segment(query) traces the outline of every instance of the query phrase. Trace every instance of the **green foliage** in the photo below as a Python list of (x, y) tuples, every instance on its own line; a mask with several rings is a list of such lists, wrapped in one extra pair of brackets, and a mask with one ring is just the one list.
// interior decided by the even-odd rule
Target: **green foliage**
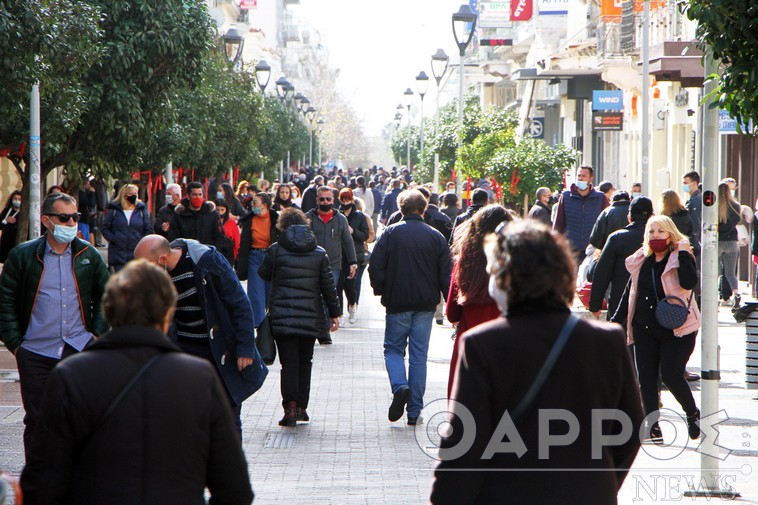
[(748, 0), (691, 0), (681, 3), (689, 19), (698, 21), (697, 36), (702, 45), (707, 45), (713, 56), (722, 66), (721, 76), (711, 76), (719, 81), (712, 97), (719, 107), (727, 110), (732, 117), (736, 119), (738, 125), (745, 124), (752, 120), (754, 125), (758, 125), (758, 3)]

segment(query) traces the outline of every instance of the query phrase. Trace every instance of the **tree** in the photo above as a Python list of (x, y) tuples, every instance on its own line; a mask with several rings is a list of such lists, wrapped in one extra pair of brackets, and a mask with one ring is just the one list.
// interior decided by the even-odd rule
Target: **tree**
[(754, 2), (742, 0), (689, 0), (689, 2), (680, 2), (689, 19), (698, 21), (697, 36), (702, 46), (707, 46), (706, 50), (710, 50), (715, 60), (720, 61), (722, 68), (721, 76), (715, 75), (710, 77), (718, 80), (718, 85), (714, 92), (714, 105), (727, 110), (736, 121), (738, 128), (751, 122), (758, 127), (758, 8)]

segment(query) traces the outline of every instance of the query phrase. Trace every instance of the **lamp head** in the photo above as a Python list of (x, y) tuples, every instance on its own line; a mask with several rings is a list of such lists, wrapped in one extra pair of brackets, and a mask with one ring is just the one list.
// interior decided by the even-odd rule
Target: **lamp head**
[(468, 4), (462, 4), (457, 12), (452, 15), (452, 23), (455, 40), (460, 52), (460, 56), (465, 56), (465, 51), (473, 36), (477, 17), (474, 12)]

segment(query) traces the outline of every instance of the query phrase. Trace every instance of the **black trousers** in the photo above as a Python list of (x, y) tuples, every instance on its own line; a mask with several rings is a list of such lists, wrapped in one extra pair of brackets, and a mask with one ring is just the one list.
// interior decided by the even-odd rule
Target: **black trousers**
[(63, 359), (79, 352), (69, 345), (65, 343), (61, 359), (51, 358), (43, 356), (19, 347), (16, 353), (16, 359), (20, 382), (20, 391), (25, 414), (23, 421), (25, 426), (23, 437), (25, 453), (28, 457), (30, 444), (34, 436), (39, 418), (42, 401), (48, 376), (55, 366)]
[(211, 349), (209, 339), (203, 339), (181, 338), (176, 342), (182, 351), (188, 354), (204, 359), (212, 364), (221, 382), (224, 386), (235, 421), (240, 437), (242, 432), (241, 415), (241, 405), (237, 404), (232, 397), (219, 370)]
[(282, 367), (280, 389), (281, 387), (282, 405), (284, 406), (291, 401), (297, 402), (299, 408), (307, 408), (309, 403), (313, 352), (316, 338), (292, 336), (276, 336), (275, 340), (277, 345), (279, 360)]
[(634, 347), (641, 394), (646, 415), (658, 411), (658, 384), (659, 372), (661, 378), (687, 415), (693, 414), (697, 407), (689, 385), (684, 377), (686, 364), (695, 346), (697, 331), (679, 338), (674, 336), (662, 338), (645, 333), (639, 326), (634, 325)]

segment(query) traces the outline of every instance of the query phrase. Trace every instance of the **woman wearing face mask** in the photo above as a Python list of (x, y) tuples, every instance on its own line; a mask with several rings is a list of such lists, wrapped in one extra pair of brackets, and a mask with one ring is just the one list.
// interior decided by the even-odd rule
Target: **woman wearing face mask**
[(250, 212), (241, 218), (238, 222), (240, 229), (240, 245), (237, 260), (237, 273), (240, 280), (248, 280), (247, 291), (253, 309), (254, 325), (257, 329), (265, 317), (268, 297), (270, 290), (270, 283), (265, 281), (258, 275), (258, 271), (269, 247), (278, 240), (280, 232), (276, 227), (278, 212), (271, 208), (272, 204), (271, 196), (264, 192), (259, 192), (252, 199)]
[(215, 195), (217, 199), (223, 199), (228, 203), (227, 208), (229, 214), (229, 218), (236, 222), (241, 216), (245, 214), (244, 208), (235, 195), (232, 186), (228, 183), (225, 182), (220, 184)]
[(348, 303), (349, 324), (354, 324), (356, 319), (358, 300), (357, 291), (360, 287), (359, 280), (367, 266), (366, 249), (365, 244), (370, 235), (368, 217), (358, 210), (354, 200), (353, 191), (349, 188), (344, 188), (339, 192), (340, 210), (347, 219), (354, 245), (358, 264), (358, 269), (356, 274), (353, 278), (349, 278), (350, 272), (347, 256), (343, 253), (342, 260), (342, 265), (337, 287), (337, 294), (341, 306), (343, 291)]
[(483, 247), (485, 237), (494, 232), (501, 223), (513, 221), (512, 214), (500, 205), (489, 205), (477, 212), (474, 217), (464, 222), (452, 246), (453, 266), (449, 291), (446, 304), (446, 317), (456, 327), (455, 338), (449, 371), (448, 398), (452, 390), (458, 358), (460, 339), (467, 330), (482, 323), (496, 318), (507, 311), (506, 304), (502, 301), (500, 308), (489, 292), (491, 281), (486, 269), (487, 263)]
[[(643, 416), (637, 385), (622, 329), (617, 325), (572, 316), (569, 307), (573, 304), (576, 267), (566, 238), (532, 219), (509, 223), (485, 241), (496, 298), (508, 298), (508, 314), (469, 330), (459, 344), (460, 355), (451, 397), (448, 436), (442, 438), (430, 501), (433, 505), (469, 503), (483, 504), (506, 503), (607, 505), (617, 503), (617, 494), (640, 447), (638, 432)], [(610, 412), (626, 422), (627, 437), (619, 437), (618, 444), (595, 452), (590, 450), (599, 434), (595, 424), (596, 413)], [(560, 447), (551, 446), (546, 458), (545, 422), (552, 417), (573, 422), (571, 440)], [(569, 336), (543, 381), (536, 379), (561, 335)], [(522, 402), (532, 387), (536, 392), (523, 407)], [(510, 448), (502, 444), (504, 438), (510, 439)]]
[(292, 199), (292, 187), (287, 184), (282, 184), (277, 187), (276, 194), (272, 208), (276, 211), (279, 212), (286, 208), (291, 207), (300, 208), (296, 205), (295, 205)]
[(225, 236), (230, 240), (230, 247), (226, 250), (220, 251), (231, 265), (235, 265), (240, 245), (240, 235), (239, 228), (236, 221), (232, 219), (229, 210), (229, 205), (225, 199), (220, 198), (215, 201), (216, 211), (218, 212)]
[(5, 207), (0, 215), (0, 230), (2, 230), (2, 234), (0, 237), (0, 263), (5, 263), (9, 252), (16, 244), (17, 234), (17, 220), (21, 205), (21, 191), (15, 189), (9, 197)]
[(291, 191), (292, 195), (291, 200), (293, 204), (294, 208), (295, 207), (299, 209), (302, 201), (301, 192), (297, 185), (291, 185)]
[(146, 205), (137, 198), (138, 189), (136, 185), (126, 184), (121, 187), (117, 199), (109, 203), (104, 219), (102, 232), (108, 243), (108, 265), (116, 272), (120, 271), (126, 263), (134, 258), (134, 250), (138, 242), (145, 236), (153, 233), (152, 222)]
[[(689, 386), (684, 377), (686, 364), (695, 346), (697, 332), (700, 325), (700, 313), (691, 292), (699, 280), (694, 256), (691, 251), (689, 240), (679, 232), (673, 221), (668, 216), (653, 216), (647, 221), (643, 246), (626, 260), (626, 265), (631, 277), (616, 313), (610, 320), (621, 323), (626, 322), (628, 343), (635, 343), (635, 353), (641, 394), (648, 421), (645, 433), (648, 440), (663, 445), (663, 434), (658, 422), (658, 379), (660, 370), (660, 377), (684, 410), (690, 438), (697, 439), (700, 435), (699, 421), (700, 414)], [(657, 306), (665, 296), (676, 296), (688, 305), (687, 319), (681, 327), (672, 330), (662, 326), (656, 316)]]

